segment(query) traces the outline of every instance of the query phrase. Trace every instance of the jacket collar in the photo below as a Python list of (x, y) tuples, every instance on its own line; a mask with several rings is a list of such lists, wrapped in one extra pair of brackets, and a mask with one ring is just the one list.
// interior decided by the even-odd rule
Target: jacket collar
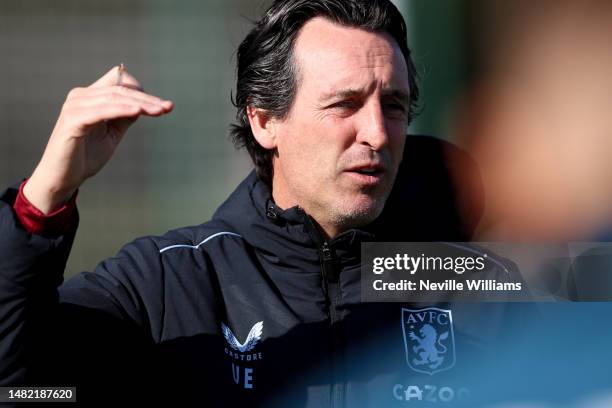
[[(299, 261), (319, 264), (319, 251), (325, 240), (323, 236), (317, 230), (311, 217), (302, 209), (298, 206), (283, 210), (274, 203), (269, 187), (252, 171), (215, 213), (213, 219), (221, 221), (243, 237), (249, 244), (265, 253), (270, 253), (289, 262)], [(327, 243), (340, 259), (353, 259), (358, 258), (361, 242), (374, 240), (374, 235), (365, 229), (352, 229), (344, 232)]]

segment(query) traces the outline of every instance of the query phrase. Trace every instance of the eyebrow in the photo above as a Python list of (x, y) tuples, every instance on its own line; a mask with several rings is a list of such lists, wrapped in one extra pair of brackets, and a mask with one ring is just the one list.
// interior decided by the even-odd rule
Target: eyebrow
[[(366, 91), (359, 89), (345, 89), (337, 91), (326, 94), (321, 98), (321, 102), (325, 103), (330, 101), (339, 99), (352, 98), (363, 95)], [(382, 97), (392, 97), (399, 100), (399, 101), (407, 106), (410, 104), (410, 98), (409, 94), (399, 89), (391, 89), (387, 90), (382, 90)]]

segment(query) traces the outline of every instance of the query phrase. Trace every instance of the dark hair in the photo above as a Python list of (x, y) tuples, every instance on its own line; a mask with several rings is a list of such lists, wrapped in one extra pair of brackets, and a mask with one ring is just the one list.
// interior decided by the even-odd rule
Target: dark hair
[(273, 151), (263, 148), (254, 138), (247, 115), (247, 109), (249, 105), (266, 111), (272, 117), (283, 119), (291, 108), (297, 88), (297, 75), (292, 56), (293, 45), (300, 30), (309, 19), (321, 16), (345, 26), (361, 28), (373, 32), (386, 32), (394, 38), (401, 50), (407, 64), (410, 88), (410, 99), (409, 120), (413, 118), (418, 98), (418, 88), (416, 82), (416, 71), (407, 42), (407, 31), (404, 19), (395, 6), (388, 0), (276, 0), (242, 42), (237, 51), (237, 79), (236, 94), (232, 101), (237, 110), (236, 123), (231, 126), (230, 134), (237, 148), (245, 147), (250, 155), (260, 178), (271, 185), (272, 175), (272, 161)]

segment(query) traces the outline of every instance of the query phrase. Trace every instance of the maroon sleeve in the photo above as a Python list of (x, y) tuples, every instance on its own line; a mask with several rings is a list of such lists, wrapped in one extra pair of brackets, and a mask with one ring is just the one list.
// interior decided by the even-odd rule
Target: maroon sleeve
[(47, 215), (43, 213), (37, 208), (29, 202), (23, 193), (23, 189), (28, 180), (26, 180), (20, 185), (18, 195), (14, 203), (13, 208), (19, 221), (25, 230), (34, 234), (48, 236), (59, 236), (69, 232), (77, 221), (75, 216), (76, 206), (76, 198), (78, 191), (74, 193), (68, 202), (58, 209)]

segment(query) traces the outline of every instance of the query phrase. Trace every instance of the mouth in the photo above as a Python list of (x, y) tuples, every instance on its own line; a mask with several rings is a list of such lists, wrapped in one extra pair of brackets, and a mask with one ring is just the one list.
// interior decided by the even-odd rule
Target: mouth
[(385, 167), (375, 164), (367, 164), (352, 167), (344, 171), (346, 173), (355, 179), (358, 183), (366, 185), (373, 185), (381, 183), (382, 180), (386, 173)]
[(376, 175), (381, 173), (383, 172), (377, 169), (358, 169), (356, 170), (349, 170), (351, 171), (359, 174), (370, 175)]

